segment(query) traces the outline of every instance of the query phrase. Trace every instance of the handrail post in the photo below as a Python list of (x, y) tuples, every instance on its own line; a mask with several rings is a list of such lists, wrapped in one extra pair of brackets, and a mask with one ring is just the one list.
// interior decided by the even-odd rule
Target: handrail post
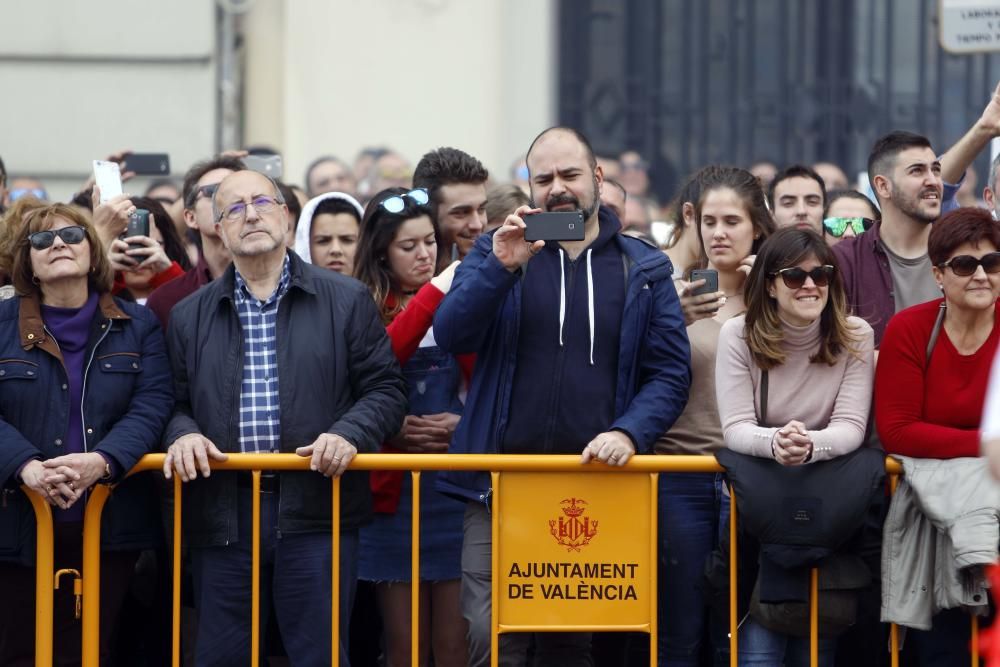
[[(899, 667), (899, 630), (897, 624), (893, 623), (890, 626), (890, 661), (891, 667)], [(898, 483), (898, 475), (892, 473), (889, 478), (890, 490), (890, 499), (895, 494)]]
[(261, 470), (252, 470), (252, 535), (251, 592), (251, 667), (258, 667), (260, 654), (260, 545), (261, 532), (260, 523), (261, 519), (260, 496)]
[(83, 582), (82, 643), (82, 663), (84, 667), (99, 667), (100, 659), (100, 593), (101, 571), (100, 553), (101, 539), (101, 517), (106, 502), (110, 495), (110, 486), (103, 484), (97, 484), (90, 490), (84, 518), (82, 576)]
[(172, 581), (172, 631), (171, 642), (172, 652), (171, 661), (172, 667), (180, 667), (180, 637), (181, 621), (180, 617), (182, 550), (182, 484), (179, 474), (173, 474), (173, 516)]
[(332, 553), (331, 562), (331, 663), (332, 667), (339, 667), (340, 643), (340, 589), (341, 515), (341, 477), (333, 477), (331, 488), (331, 513)]
[(420, 598), (420, 516), (421, 494), (421, 474), (419, 470), (415, 470), (411, 472), (412, 483), (411, 542), (411, 667), (419, 667), (419, 633), (420, 625), (419, 620)]
[(651, 584), (650, 589), (653, 593), (650, 597), (650, 617), (651, 621), (649, 634), (650, 648), (650, 667), (657, 667), (658, 661), (658, 579), (659, 533), (658, 529), (659, 491), (659, 473), (654, 472), (650, 474), (651, 488), (650, 517), (651, 515), (650, 558), (651, 567), (650, 576)]
[(810, 662), (812, 667), (818, 667), (818, 599), (819, 595), (818, 580), (819, 575), (818, 568), (812, 567), (810, 574)]
[(491, 519), (491, 602), (490, 606), (491, 614), (491, 667), (499, 667), (499, 615), (497, 609), (497, 602), (500, 598), (499, 593), (499, 584), (497, 575), (499, 560), (498, 550), (499, 528), (499, 517), (497, 512), (493, 512), (492, 508), (499, 505), (497, 500), (500, 489), (500, 473), (496, 471), (491, 471), (491, 481), (493, 505), (487, 505), (487, 509)]
[(35, 667), (51, 667), (53, 658), (53, 590), (54, 548), (53, 521), (51, 507), (45, 499), (26, 486), (22, 486), (23, 491), (31, 502), (36, 520), (35, 632)]

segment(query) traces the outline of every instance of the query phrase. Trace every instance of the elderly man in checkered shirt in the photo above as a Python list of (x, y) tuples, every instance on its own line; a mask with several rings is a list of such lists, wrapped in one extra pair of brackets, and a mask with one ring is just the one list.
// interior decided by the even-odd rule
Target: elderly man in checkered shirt
[(178, 474), (185, 483), (183, 528), (185, 544), (190, 548), (196, 606), (199, 612), (196, 652), (197, 665), (245, 665), (249, 663), (252, 490), (250, 473), (222, 472), (211, 474), (210, 461), (225, 461), (228, 452), (293, 452), (310, 459), (311, 472), (263, 473), (261, 502), (262, 618), (273, 603), (284, 645), (293, 664), (317, 665), (331, 662), (331, 478), (342, 476), (340, 587), (340, 664), (347, 665), (346, 640), (356, 578), (357, 528), (371, 513), (367, 473), (345, 471), (357, 452), (373, 451), (400, 426), (407, 404), (400, 371), (371, 297), (359, 281), (307, 264), (285, 249), (286, 207), (274, 182), (264, 175), (244, 170), (227, 176), (212, 198), (217, 232), (234, 258), (225, 275), (179, 303), (171, 313), (167, 337), (178, 405), (163, 441), (168, 444), (164, 475)]

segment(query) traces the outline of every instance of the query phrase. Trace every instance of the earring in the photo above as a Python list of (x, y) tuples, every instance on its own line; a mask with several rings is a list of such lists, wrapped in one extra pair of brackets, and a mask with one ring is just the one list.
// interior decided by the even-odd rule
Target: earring
[(774, 292), (769, 292), (769, 297), (773, 299), (776, 298)]
[(40, 285), (40, 282), (37, 276), (33, 275), (32, 276), (31, 280), (33, 284), (38, 285)]

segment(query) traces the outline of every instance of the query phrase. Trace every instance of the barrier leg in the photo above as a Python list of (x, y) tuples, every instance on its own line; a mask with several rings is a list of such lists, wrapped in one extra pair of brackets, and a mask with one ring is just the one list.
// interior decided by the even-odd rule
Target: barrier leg
[(46, 500), (26, 487), (21, 487), (33, 506), (37, 525), (35, 606), (36, 610), (35, 627), (35, 667), (51, 667), (53, 658), (53, 573), (54, 569), (53, 526), (51, 507)]
[(259, 667), (260, 642), (260, 529), (261, 510), (260, 505), (260, 484), (261, 470), (252, 470), (252, 517), (253, 525), (252, 532), (251, 605), (251, 667)]
[(818, 572), (818, 568), (812, 567), (810, 575), (810, 662), (812, 667), (818, 667)]
[(657, 667), (658, 649), (658, 597), (655, 593), (658, 589), (658, 554), (659, 550), (658, 535), (658, 511), (659, 507), (658, 498), (658, 473), (651, 473), (650, 477), (651, 489), (651, 506), (650, 510), (651, 522), (651, 533), (653, 537), (650, 542), (650, 561), (652, 565), (650, 575), (650, 590), (654, 592), (650, 601), (650, 667)]
[(180, 667), (180, 640), (181, 618), (180, 606), (181, 598), (181, 579), (182, 505), (182, 481), (176, 473), (173, 477), (173, 495), (174, 499), (173, 520), (173, 545), (172, 590), (172, 627), (171, 646), (172, 654), (171, 661), (172, 667)]
[(331, 663), (332, 667), (339, 667), (340, 635), (339, 621), (340, 617), (340, 553), (341, 549), (340, 534), (341, 477), (335, 477), (332, 482), (332, 512), (331, 517), (332, 533), (331, 598)]
[[(891, 667), (899, 667), (899, 631), (897, 625), (894, 623), (890, 625), (890, 655)], [(898, 482), (898, 475), (893, 474), (889, 476), (890, 490), (890, 497), (895, 493)]]
[(497, 506), (497, 500), (499, 493), (500, 473), (491, 471), (491, 480), (493, 492), (493, 508), (489, 508), (491, 513), (491, 623), (492, 627), (491, 638), (491, 667), (498, 667), (498, 661), (499, 643), (498, 639), (499, 629), (499, 618), (496, 606), (499, 598), (498, 568), (499, 564), (498, 547), (499, 528), (498, 513), (492, 510)]
[(411, 471), (412, 483), (411, 544), (411, 667), (419, 667), (419, 638), (420, 626), (419, 621), (420, 599), (420, 524), (421, 476), (420, 471)]
[(978, 667), (979, 663), (979, 627), (978, 616), (972, 614), (971, 617), (971, 663), (972, 667)]
[(100, 659), (100, 582), (101, 578), (100, 557), (101, 519), (103, 508), (110, 494), (110, 486), (98, 484), (91, 489), (85, 512), (83, 542), (83, 568), (82, 577), (83, 581), (82, 636), (82, 663), (84, 667), (99, 667)]

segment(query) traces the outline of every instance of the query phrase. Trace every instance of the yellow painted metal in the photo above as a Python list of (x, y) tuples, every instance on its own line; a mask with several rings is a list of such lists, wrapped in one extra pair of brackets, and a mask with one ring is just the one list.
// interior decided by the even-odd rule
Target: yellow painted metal
[(818, 585), (818, 567), (811, 568), (810, 585), (810, 661), (811, 667), (818, 667), (818, 604), (819, 600)]
[(51, 667), (53, 658), (53, 580), (52, 573), (54, 569), (53, 524), (51, 507), (45, 499), (26, 486), (22, 486), (22, 490), (27, 496), (32, 505), (36, 520), (36, 571), (35, 604), (36, 615), (35, 628), (35, 667)]
[[(894, 623), (890, 625), (890, 659), (891, 667), (899, 667), (899, 627)], [(895, 494), (898, 483), (898, 474), (890, 474), (889, 480), (890, 490), (890, 497)], [(893, 459), (887, 459), (887, 472), (888, 470), (888, 461), (896, 461)]]
[(181, 580), (182, 516), (182, 481), (176, 473), (173, 477), (173, 500), (174, 504), (173, 513), (172, 586), (172, 635), (171, 640), (172, 648), (171, 667), (180, 667), (180, 638), (181, 620), (180, 613), (181, 591)]
[(332, 531), (332, 553), (331, 592), (331, 667), (339, 667), (340, 643), (339, 635), (340, 623), (340, 557), (341, 547), (340, 536), (341, 514), (341, 477), (335, 477), (332, 482), (331, 488), (332, 502), (331, 511)]
[(75, 600), (75, 615), (76, 619), (80, 619), (82, 612), (82, 580), (79, 570), (67, 568), (57, 570), (54, 575), (53, 580), (53, 586), (56, 591), (60, 588), (60, 580), (63, 575), (72, 575)]
[[(525, 455), (383, 454), (358, 454), (349, 466), (354, 470), (450, 470), (491, 471), (494, 495), (499, 494), (499, 471), (569, 471), (599, 474), (609, 469), (605, 466), (581, 465), (576, 455)], [(84, 528), (83, 625), (83, 665), (97, 667), (99, 659), (100, 518), (110, 490), (106, 485), (97, 485), (91, 493), (86, 510)], [(27, 490), (34, 507), (38, 524), (38, 553), (36, 587), (36, 667), (49, 667), (52, 656), (52, 523), (50, 507), (44, 499)], [(252, 601), (258, 608), (253, 611), (253, 665), (259, 660), (259, 470), (308, 470), (309, 459), (292, 454), (230, 454), (226, 462), (212, 462), (212, 470), (254, 470), (254, 575)], [(680, 455), (670, 457), (646, 455), (633, 457), (620, 471), (640, 473), (677, 472), (721, 472), (722, 468), (713, 457)], [(339, 477), (333, 481), (332, 572), (332, 631), (331, 662), (336, 667), (339, 663), (339, 625), (340, 481)], [(174, 476), (175, 503), (174, 548), (173, 665), (179, 664), (179, 598), (181, 531), (181, 481)], [(735, 556), (736, 548), (736, 499), (731, 493), (731, 593), (730, 630), (731, 664), (735, 667), (738, 659)], [(128, 475), (161, 468), (166, 454), (151, 454), (143, 457)], [(498, 634), (503, 631), (495, 614), (491, 619), (494, 630), (491, 642), (491, 664), (496, 665), (498, 658)], [(892, 475), (902, 474), (902, 466), (894, 459), (886, 458), (886, 471)], [(655, 628), (643, 626), (636, 631), (648, 630), (651, 634), (651, 650), (655, 650)], [(893, 665), (898, 667), (898, 654), (893, 626)], [(493, 540), (498, 536), (498, 517), (492, 519)], [(561, 631), (559, 627), (547, 626), (536, 631)], [(601, 631), (604, 627), (582, 628), (574, 626), (576, 630)], [(499, 594), (493, 581), (494, 599)]]
[(737, 574), (738, 570), (737, 547), (737, 508), (736, 497), (730, 484), (729, 488), (730, 496), (730, 524), (729, 528), (730, 540), (729, 564), (730, 596), (730, 617), (729, 621), (730, 629), (730, 667), (738, 667), (738, 589)]
[(651, 489), (652, 487), (650, 512), (651, 518), (651, 527), (654, 537), (650, 541), (650, 561), (653, 565), (650, 572), (651, 580), (650, 590), (654, 592), (650, 597), (650, 617), (652, 621), (649, 628), (650, 654), (650, 667), (657, 667), (658, 647), (658, 626), (657, 621), (658, 603), (658, 578), (658, 563), (659, 541), (657, 537), (659, 500), (658, 483), (659, 473), (651, 473)]
[(420, 572), (420, 524), (421, 476), (420, 471), (412, 471), (411, 475), (412, 479), (411, 547), (411, 667), (419, 667), (419, 646)]
[(260, 560), (260, 521), (261, 517), (260, 494), (261, 470), (253, 470), (252, 475), (252, 537), (251, 600), (251, 667), (258, 667), (260, 654)]
[[(492, 627), (491, 640), (491, 667), (498, 667), (499, 653), (499, 634), (501, 630), (499, 624), (499, 617), (493, 601), (499, 600), (499, 582), (497, 577), (491, 577), (491, 623)], [(491, 506), (487, 503), (487, 507), (491, 512), (491, 572), (497, 572), (499, 559), (499, 551), (495, 548), (499, 535), (499, 515), (491, 511)], [(493, 471), (491, 475), (491, 485), (494, 503), (498, 499), (500, 492), (500, 473)]]
[(980, 664), (979, 659), (979, 625), (978, 618), (975, 614), (971, 615), (971, 640), (970, 644), (971, 654), (971, 663), (972, 667), (976, 667)]
[(101, 515), (111, 491), (109, 485), (97, 484), (91, 489), (85, 511), (84, 522), (82, 570), (83, 578), (82, 659), (83, 667), (99, 667), (100, 659), (99, 633), (100, 629), (100, 565)]

